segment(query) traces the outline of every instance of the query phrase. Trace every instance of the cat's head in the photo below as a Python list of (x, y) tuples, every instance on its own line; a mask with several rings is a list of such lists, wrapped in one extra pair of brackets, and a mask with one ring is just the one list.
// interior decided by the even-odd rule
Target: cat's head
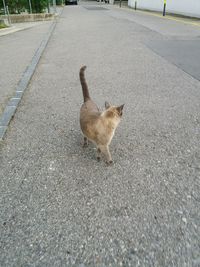
[(106, 110), (105, 112), (107, 117), (114, 118), (118, 118), (120, 119), (122, 117), (124, 104), (120, 106), (112, 106), (110, 103), (106, 102), (105, 101), (105, 106)]

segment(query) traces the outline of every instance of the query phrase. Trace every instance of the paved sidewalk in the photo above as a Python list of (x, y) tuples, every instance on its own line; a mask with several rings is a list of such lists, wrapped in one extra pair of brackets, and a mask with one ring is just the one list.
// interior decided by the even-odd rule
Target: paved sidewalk
[(16, 27), (21, 31), (14, 32), (4, 36), (0, 36), (0, 49), (1, 51), (0, 56), (1, 68), (0, 77), (1, 75), (0, 84), (0, 115), (1, 115), (8, 101), (15, 93), (15, 89), (23, 74), (23, 73), (29, 65), (45, 34), (47, 33), (52, 21), (46, 22), (28, 23), (21, 25), (21, 24)]
[(191, 17), (177, 14), (171, 14), (173, 13), (168, 14), (167, 12), (165, 16), (163, 16), (162, 12), (156, 11), (145, 10), (139, 9), (135, 10), (134, 8), (128, 7), (126, 3), (123, 3), (125, 4), (120, 7), (122, 8), (120, 8), (119, 3), (118, 3), (114, 5), (114, 7), (122, 9), (122, 10), (126, 10), (126, 11), (130, 12), (130, 11), (135, 13), (135, 14), (139, 13), (139, 14), (143, 13), (144, 15), (149, 16), (159, 17), (166, 20), (170, 20), (175, 21), (186, 24), (195, 26), (200, 27), (200, 18)]
[[(200, 262), (199, 254), (200, 234), (199, 202), (200, 152), (199, 142), (200, 134), (200, 82), (147, 46), (150, 41), (162, 41), (181, 38), (194, 39), (198, 38), (198, 32), (191, 26), (180, 26), (178, 22), (168, 22), (159, 19), (161, 24), (155, 29), (158, 19), (149, 18), (144, 15), (130, 15), (123, 11), (118, 11), (107, 5), (102, 5), (105, 9), (99, 9), (99, 5), (81, 2), (78, 6), (66, 6), (59, 20), (53, 34), (7, 133), (4, 141), (0, 146), (0, 266), (33, 266), (108, 267), (131, 266), (148, 267), (152, 266), (163, 267), (198, 267)], [(95, 148), (91, 145), (86, 149), (81, 148), (82, 138), (79, 125), (79, 109), (82, 102), (82, 94), (78, 75), (79, 69), (84, 63), (88, 66), (86, 75), (91, 95), (101, 108), (106, 100), (114, 104), (125, 104), (123, 118), (111, 145), (111, 151), (115, 164), (111, 167), (106, 167), (105, 163), (95, 161)], [(160, 34), (161, 28), (165, 28), (165, 34)], [(172, 28), (174, 33), (168, 36)]]
[[(36, 52), (39, 48), (42, 42), (55, 20), (51, 20), (49, 21), (43, 21), (23, 23), (14, 23), (11, 27), (0, 30), (0, 47), (1, 51), (0, 58), (1, 65), (0, 80), (0, 117), (6, 106), (10, 98), (15, 95), (15, 90), (18, 84), (27, 68), (30, 64)], [(56, 11), (58, 15), (54, 18), (57, 18), (61, 13), (64, 7), (57, 7)]]
[(43, 22), (39, 21), (41, 22), (36, 22), (20, 23), (15, 23), (10, 26), (11, 27), (5, 28), (0, 30), (0, 36), (8, 35), (9, 34), (19, 31), (31, 28), (35, 26), (37, 26), (43, 24)]

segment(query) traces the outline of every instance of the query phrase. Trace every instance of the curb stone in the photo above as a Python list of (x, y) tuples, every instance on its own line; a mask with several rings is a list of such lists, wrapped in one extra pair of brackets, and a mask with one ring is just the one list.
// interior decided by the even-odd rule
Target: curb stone
[(40, 45), (36, 51), (29, 66), (28, 66), (23, 74), (21, 79), (17, 86), (16, 90), (15, 91), (15, 96), (10, 99), (7, 105), (4, 110), (3, 114), (0, 117), (0, 140), (1, 142), (4, 138), (9, 124), (14, 115), (21, 100), (24, 92), (28, 86), (29, 83), (36, 69), (38, 63), (42, 55), (55, 28), (56, 22), (55, 20), (51, 25), (47, 33), (44, 37)]

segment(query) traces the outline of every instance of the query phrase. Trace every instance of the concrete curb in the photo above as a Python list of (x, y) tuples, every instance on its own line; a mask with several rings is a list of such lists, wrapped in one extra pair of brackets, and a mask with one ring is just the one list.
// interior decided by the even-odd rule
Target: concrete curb
[(55, 28), (56, 22), (55, 20), (51, 25), (47, 33), (44, 37), (40, 45), (36, 51), (32, 59), (31, 63), (27, 68), (23, 74), (22, 78), (18, 84), (15, 92), (15, 96), (10, 99), (3, 113), (0, 118), (0, 142), (4, 139), (8, 126), (15, 113), (18, 106), (22, 98), (24, 92), (28, 86), (29, 83), (34, 73), (41, 56), (44, 51), (53, 32)]
[(16, 32), (28, 29), (33, 27), (36, 25), (30, 25), (25, 27), (19, 28), (18, 28), (15, 26), (11, 26), (7, 28), (3, 29), (1, 29), (0, 33), (0, 37), (3, 36), (14, 33), (15, 32)]

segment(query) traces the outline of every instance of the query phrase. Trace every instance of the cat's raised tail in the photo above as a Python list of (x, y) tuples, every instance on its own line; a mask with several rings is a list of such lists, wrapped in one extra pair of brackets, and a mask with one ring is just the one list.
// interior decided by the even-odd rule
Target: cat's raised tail
[(85, 79), (85, 74), (84, 74), (86, 67), (87, 66), (82, 66), (80, 69), (79, 75), (82, 88), (84, 101), (85, 102), (90, 99), (89, 91), (88, 90), (88, 86)]

